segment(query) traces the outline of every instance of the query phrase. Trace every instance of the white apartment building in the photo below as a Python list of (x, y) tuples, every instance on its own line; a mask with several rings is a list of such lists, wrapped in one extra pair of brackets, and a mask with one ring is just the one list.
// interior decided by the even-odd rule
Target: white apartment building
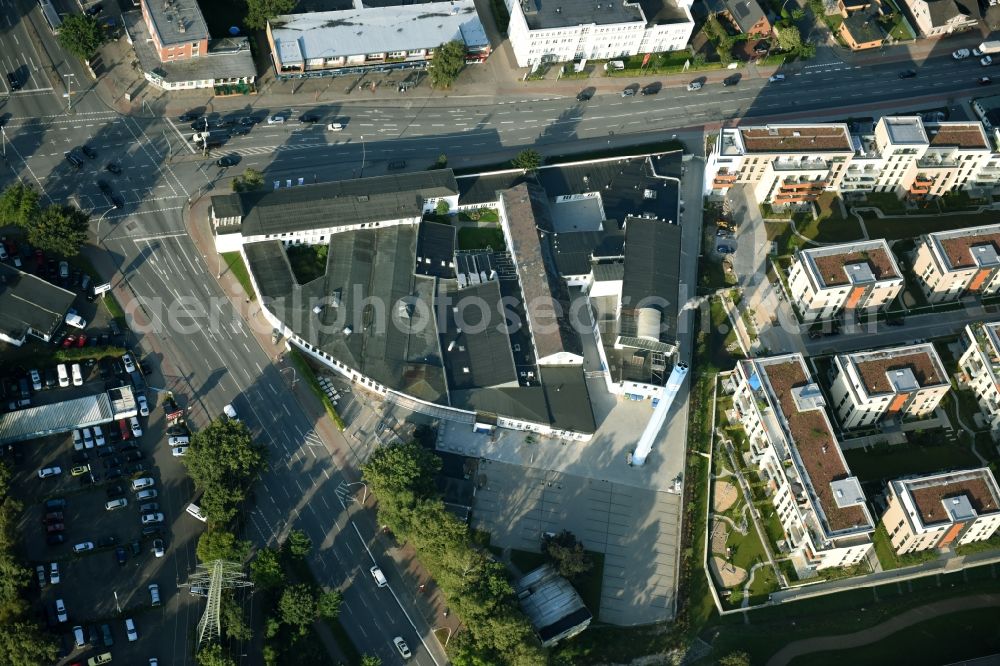
[(945, 548), (989, 539), (1000, 526), (1000, 490), (989, 468), (980, 468), (972, 470), (942, 473), (893, 481), (888, 486), (888, 507), (881, 521), (889, 534), (890, 540), (897, 553), (902, 554), (935, 548)]
[(875, 526), (858, 479), (852, 475), (835, 437), (826, 411), (824, 398), (800, 354), (741, 361), (734, 371), (734, 409), (750, 440), (750, 458), (767, 484), (775, 511), (783, 527), (788, 550), (800, 573), (857, 564), (873, 551), (871, 536)]
[(938, 197), (952, 190), (995, 189), (1000, 181), (1000, 132), (995, 132), (992, 142), (979, 122), (925, 123), (920, 117), (883, 117), (870, 129), (852, 134), (843, 123), (751, 126), (722, 129), (706, 167), (705, 194), (725, 194), (732, 185), (745, 182), (752, 186), (758, 201), (776, 204), (796, 204), (813, 200), (823, 191), (854, 192), (889, 192), (915, 199)]
[(926, 343), (871, 351), (836, 355), (833, 364), (833, 379), (830, 391), (833, 409), (842, 427), (848, 429), (870, 426), (888, 418), (917, 419), (932, 413), (951, 386), (947, 374), (932, 343)]
[(842, 310), (878, 309), (887, 306), (901, 291), (904, 281), (891, 251), (884, 239), (824, 247), (796, 251), (788, 278), (792, 301), (802, 319), (807, 322), (830, 318)]
[(964, 382), (971, 387), (977, 398), (981, 412), (992, 431), (994, 438), (1000, 437), (1000, 321), (966, 325), (962, 339), (965, 350), (959, 359), (959, 366), (965, 375)]
[(506, 0), (510, 18), (508, 34), (518, 67), (534, 67), (544, 63), (568, 62), (577, 59), (614, 59), (638, 54), (680, 50), (686, 47), (695, 24), (689, 9), (693, 0), (639, 0), (635, 3), (624, 0), (559, 0), (551, 3), (540, 0)]
[(934, 303), (954, 300), (966, 293), (985, 295), (995, 294), (1000, 288), (1000, 253), (1000, 223), (984, 226), (938, 232), (922, 236), (918, 243), (913, 268), (929, 301)]

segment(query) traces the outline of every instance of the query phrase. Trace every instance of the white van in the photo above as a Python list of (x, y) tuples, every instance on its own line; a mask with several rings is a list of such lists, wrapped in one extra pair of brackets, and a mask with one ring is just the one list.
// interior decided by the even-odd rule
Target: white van
[(168, 438), (168, 444), (172, 447), (185, 446), (189, 444), (189, 436), (173, 436)]
[(605, 71), (613, 70), (616, 71), (622, 71), (625, 69), (625, 65), (623, 61), (619, 60), (612, 60), (605, 63), (604, 67)]
[(268, 117), (267, 122), (268, 125), (283, 124), (285, 123), (285, 117), (278, 115), (275, 115)]
[(106, 502), (105, 507), (107, 511), (113, 510), (126, 507), (128, 503), (126, 498), (117, 498)]
[(185, 511), (198, 520), (202, 522), (207, 522), (207, 516), (204, 515), (198, 505), (191, 503), (186, 507)]
[(383, 573), (378, 566), (374, 566), (370, 568), (370, 572), (378, 586), (379, 587), (385, 587), (389, 584)]
[(344, 128), (344, 124), (337, 122), (333, 123), (329, 123), (326, 130), (334, 132), (341, 132)]
[(66, 365), (61, 363), (57, 365), (58, 383), (60, 387), (67, 387), (70, 385), (70, 381), (66, 366)]
[(71, 365), (72, 382), (74, 386), (83, 386), (83, 380), (80, 365), (76, 363)]

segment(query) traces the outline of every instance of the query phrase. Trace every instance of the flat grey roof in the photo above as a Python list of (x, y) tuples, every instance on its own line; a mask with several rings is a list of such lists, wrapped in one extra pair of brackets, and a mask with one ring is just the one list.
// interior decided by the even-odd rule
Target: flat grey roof
[[(673, 343), (676, 339), (679, 292), (679, 274), (681, 229), (679, 225), (657, 220), (630, 218), (626, 221), (625, 242), (625, 261), (622, 291), (622, 310), (633, 310), (639, 306), (654, 307), (660, 311), (660, 341)], [(629, 334), (623, 327), (622, 334)]]
[(451, 279), (455, 275), (454, 258), (457, 241), (457, 230), (454, 226), (426, 221), (422, 221), (419, 226), (416, 251), (416, 271), (419, 274)]
[(563, 276), (590, 274), (592, 258), (622, 257), (624, 253), (624, 232), (618, 229), (610, 231), (584, 231), (552, 234), (550, 238), (558, 271)]
[(514, 0), (520, 2), (528, 27), (533, 30), (561, 28), (585, 24), (608, 25), (641, 22), (645, 23), (644, 16), (637, 5), (628, 5), (622, 0), (559, 0), (553, 3), (546, 0)]
[(883, 117), (886, 129), (890, 139), (895, 144), (928, 144), (928, 139), (922, 123), (920, 117)]
[(551, 423), (558, 428), (580, 432), (591, 433), (596, 430), (596, 423), (593, 415), (589, 392), (582, 366), (543, 366), (539, 368), (549, 410)]
[(11, 339), (21, 339), (27, 332), (29, 328), (46, 336), (51, 336), (60, 326), (67, 311), (74, 301), (75, 294), (33, 275), (23, 272), (5, 264), (0, 264), (0, 329)]
[(159, 77), (164, 81), (170, 83), (194, 81), (220, 81), (230, 79), (245, 79), (252, 82), (256, 77), (256, 69), (247, 38), (243, 37), (215, 39), (209, 41), (207, 53), (199, 57), (165, 62), (161, 61), (151, 42), (146, 25), (139, 11), (131, 11), (122, 14), (123, 23), (133, 41), (133, 47), (142, 69)]
[(71, 431), (76, 428), (88, 427), (111, 421), (114, 417), (111, 402), (106, 392), (99, 394), (15, 411), (0, 415), (0, 444), (8, 444)]
[(542, 242), (538, 230), (552, 228), (546, 219), (544, 192), (523, 183), (501, 193), (511, 238), (508, 239), (515, 262), (533, 340), (538, 358), (542, 359), (561, 352), (582, 354), (581, 342), (569, 321), (569, 300), (565, 284), (559, 277), (547, 242)]
[(332, 182), (266, 191), (232, 194), (242, 212), (242, 233), (244, 237), (275, 234), (347, 224), (379, 222), (393, 219), (421, 217), (426, 199), (452, 196), (457, 193), (457, 186), (451, 170), (427, 171)]
[(439, 48), (441, 44), (457, 39), (472, 47), (487, 46), (489, 42), (478, 16), (474, 0), (453, 0), (455, 1), (393, 6), (381, 8), (375, 7), (352, 8), (348, 10), (280, 15), (269, 21), (278, 59), (282, 65), (302, 64), (312, 59), (345, 57), (356, 55)]
[(455, 390), (501, 386), (517, 386), (518, 382), (510, 339), (506, 332), (505, 321), (500, 313), (501, 294), (498, 280), (494, 280), (462, 289), (453, 280), (441, 285), (437, 306), (438, 322), (445, 325), (440, 342), (450, 389)]
[(160, 43), (165, 46), (190, 43), (209, 38), (209, 32), (199, 6), (197, 0), (142, 0), (144, 5), (158, 34)]

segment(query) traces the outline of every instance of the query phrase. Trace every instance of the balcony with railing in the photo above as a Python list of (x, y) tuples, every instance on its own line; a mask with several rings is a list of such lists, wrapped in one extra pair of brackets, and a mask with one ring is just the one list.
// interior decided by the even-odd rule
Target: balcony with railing
[(818, 159), (814, 160), (779, 160), (772, 162), (771, 166), (776, 171), (801, 171), (826, 172), (830, 169), (829, 163), (825, 160)]
[(719, 171), (713, 179), (712, 185), (714, 189), (723, 189), (729, 187), (735, 183), (739, 175), (737, 172), (723, 172)]

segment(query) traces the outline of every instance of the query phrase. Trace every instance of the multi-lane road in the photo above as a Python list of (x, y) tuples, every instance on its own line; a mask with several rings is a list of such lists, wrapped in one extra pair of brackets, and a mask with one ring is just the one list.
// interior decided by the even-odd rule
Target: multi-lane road
[[(380, 655), (386, 664), (400, 662), (390, 638), (402, 634), (415, 650), (415, 662), (426, 666), (444, 659), (423, 620), (406, 604), (408, 593), (376, 544), (370, 516), (343, 509), (345, 476), (290, 391), (279, 367), (273, 364), (215, 279), (216, 257), (203, 257), (189, 236), (184, 214), (214, 186), (251, 165), (278, 179), (302, 177), (311, 182), (385, 173), (388, 161), (406, 159), (420, 169), (445, 152), (453, 164), (492, 163), (529, 144), (544, 147), (624, 145), (666, 136), (675, 131), (747, 116), (775, 116), (790, 112), (828, 117), (840, 107), (875, 105), (905, 111), (909, 98), (937, 106), (977, 91), (978, 64), (942, 57), (926, 61), (913, 79), (897, 79), (901, 64), (857, 68), (835, 63), (790, 72), (783, 83), (747, 78), (731, 88), (712, 83), (696, 93), (672, 86), (653, 96), (624, 98), (612, 93), (579, 103), (573, 95), (518, 100), (478, 99), (473, 102), (408, 98), (394, 103), (322, 103), (291, 109), (256, 97), (252, 112), (289, 114), (291, 122), (275, 126), (259, 125), (247, 136), (233, 138), (221, 152), (241, 156), (240, 166), (223, 170), (188, 147), (189, 127), (173, 118), (120, 115), (103, 102), (81, 66), (61, 53), (35, 9), (22, 18), (11, 0), (0, 0), (0, 63), (19, 74), (23, 90), (0, 89), (4, 117), (2, 186), (18, 178), (36, 184), (47, 202), (69, 202), (93, 213), (93, 231), (107, 251), (96, 258), (106, 277), (124, 280), (155, 326), (139, 335), (145, 346), (163, 351), (161, 370), (168, 387), (186, 398), (196, 415), (206, 419), (220, 413), (223, 405), (232, 401), (251, 429), (270, 446), (271, 464), (248, 522), (251, 537), (259, 544), (274, 542), (294, 526), (305, 530), (317, 545), (311, 564), (321, 583), (345, 589), (343, 623), (362, 651)], [(217, 314), (218, 326), (169, 324), (170, 316), (198, 304)], [(64, 154), (86, 144), (98, 153), (77, 170), (65, 160)], [(368, 574), (373, 555), (388, 573), (392, 589), (378, 589)], [(115, 210), (96, 183), (105, 179), (125, 203)], [(308, 108), (324, 117), (314, 126), (293, 119)], [(180, 632), (174, 663), (187, 659), (184, 632)], [(343, 132), (326, 132), (326, 122), (344, 122)], [(122, 168), (119, 176), (105, 170), (109, 162)], [(68, 110), (67, 88), (74, 90), (72, 112)], [(193, 543), (189, 543), (185, 561), (193, 563)]]

